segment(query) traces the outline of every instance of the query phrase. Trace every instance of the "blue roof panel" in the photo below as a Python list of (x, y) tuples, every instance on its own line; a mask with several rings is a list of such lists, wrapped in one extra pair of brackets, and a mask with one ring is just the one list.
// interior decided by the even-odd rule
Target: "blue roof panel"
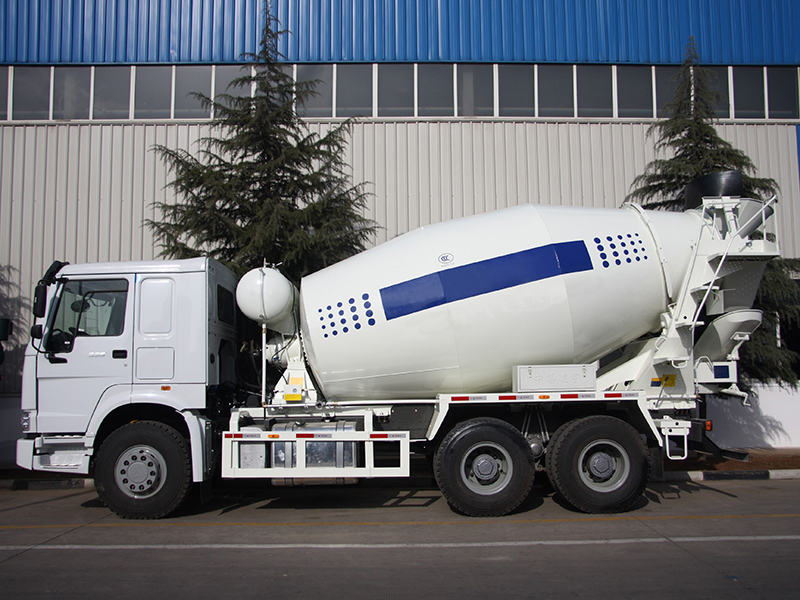
[[(800, 44), (793, 32), (800, 31), (800, 2), (792, 0), (269, 0), (269, 9), (289, 33), (281, 39), (280, 50), (290, 62), (527, 62), (680, 64), (688, 38), (694, 35), (702, 61), (708, 64), (800, 65)], [(257, 52), (268, 0), (1, 0), (0, 5), (0, 64), (44, 63), (219, 63), (239, 61), (243, 53)]]
[(264, 0), (1, 0), (0, 5), (0, 63), (9, 64), (32, 63), (56, 64), (67, 63), (221, 63), (238, 61), (243, 53), (257, 51), (265, 18)]

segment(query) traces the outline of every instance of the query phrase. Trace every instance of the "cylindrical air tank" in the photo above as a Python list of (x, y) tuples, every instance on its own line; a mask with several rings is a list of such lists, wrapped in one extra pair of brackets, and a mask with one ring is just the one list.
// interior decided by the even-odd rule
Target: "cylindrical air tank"
[(237, 285), (236, 294), (237, 303), (244, 315), (252, 320), (265, 325), (272, 330), (284, 334), (291, 335), (297, 332), (297, 313), (296, 309), (297, 291), (294, 285), (274, 268), (263, 267), (249, 271), (243, 276)]
[(524, 205), (424, 227), (303, 278), (300, 294), (302, 340), (310, 367), (325, 398), (346, 399), (430, 398), (439, 393), (510, 391), (513, 365), (588, 363), (658, 327), (670, 301), (667, 290), (678, 294), (703, 222), (698, 212), (677, 213), (644, 211), (631, 205), (616, 210)]

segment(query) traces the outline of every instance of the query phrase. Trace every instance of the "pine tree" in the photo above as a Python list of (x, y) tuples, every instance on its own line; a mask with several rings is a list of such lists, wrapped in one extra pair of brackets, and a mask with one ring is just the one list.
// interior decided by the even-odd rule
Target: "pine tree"
[(659, 135), (655, 145), (656, 152), (671, 156), (653, 160), (646, 167), (644, 173), (634, 179), (631, 191), (625, 200), (640, 202), (648, 208), (682, 209), (684, 200), (683, 195), (685, 186), (698, 177), (718, 171), (737, 170), (742, 172), (745, 196), (761, 199), (777, 193), (778, 187), (774, 180), (755, 177), (756, 170), (750, 158), (719, 136), (714, 126), (716, 118), (715, 107), (721, 100), (720, 94), (712, 90), (712, 81), (716, 74), (701, 66), (694, 38), (690, 38), (680, 70), (675, 79), (676, 88), (674, 101), (664, 107), (662, 114), (667, 117), (652, 124), (648, 130), (648, 136)]
[(277, 49), (279, 33), (274, 20), (267, 19), (259, 53), (248, 57), (251, 62), (226, 91), (212, 98), (196, 94), (205, 107), (213, 110), (212, 135), (199, 140), (197, 153), (160, 146), (155, 149), (168, 164), (174, 177), (170, 184), (180, 201), (155, 203), (163, 220), (148, 222), (162, 248), (162, 257), (183, 258), (205, 255), (217, 258), (239, 275), (264, 263), (281, 264), (280, 270), (296, 284), (305, 275), (362, 251), (377, 227), (362, 215), (367, 197), (360, 186), (350, 185), (343, 157), (351, 121), (335, 126), (323, 135), (312, 134), (295, 111), (314, 93), (315, 82), (294, 82)]
[[(756, 169), (749, 157), (718, 136), (714, 124), (716, 117), (714, 106), (720, 102), (720, 96), (711, 89), (713, 73), (701, 66), (694, 39), (690, 38), (681, 68), (676, 77), (675, 100), (664, 108), (665, 117), (648, 128), (648, 135), (657, 134), (656, 151), (669, 157), (654, 160), (647, 165), (643, 174), (636, 177), (626, 200), (640, 202), (647, 207), (674, 210), (684, 210), (684, 192), (686, 185), (697, 178), (714, 172), (736, 170), (741, 171), (744, 196), (763, 199), (777, 193), (779, 187), (773, 179), (755, 177)], [(780, 332), (800, 325), (800, 295), (797, 284), (791, 277), (791, 273), (800, 273), (800, 260), (775, 259), (768, 264), (753, 307), (763, 312), (763, 324), (741, 348), (739, 366), (740, 382), (745, 390), (752, 391), (752, 383), (778, 383), (794, 388), (798, 385), (797, 369), (800, 364), (800, 356), (781, 343)]]
[(785, 345), (789, 337), (788, 332), (800, 326), (800, 296), (797, 283), (789, 274), (800, 272), (800, 259), (776, 259), (768, 263), (753, 307), (763, 311), (763, 324), (751, 335), (751, 339), (742, 346), (740, 353), (739, 369), (746, 389), (750, 392), (753, 382), (777, 383), (796, 389), (799, 381), (797, 371), (800, 364), (800, 356)]

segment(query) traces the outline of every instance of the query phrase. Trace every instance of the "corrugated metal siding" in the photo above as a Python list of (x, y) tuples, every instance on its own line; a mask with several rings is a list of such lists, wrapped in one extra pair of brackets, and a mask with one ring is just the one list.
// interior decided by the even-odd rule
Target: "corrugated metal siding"
[[(281, 40), (281, 50), (290, 62), (372, 62), (395, 61), (418, 62), (582, 62), (680, 64), (688, 38), (695, 35), (702, 61), (711, 64), (800, 64), (800, 45), (794, 33), (800, 29), (800, 5), (794, 0), (447, 0), (270, 0), (272, 12), (290, 33)], [(235, 62), (243, 52), (258, 51), (266, 0), (6, 0), (0, 3), (0, 63), (134, 63)]]
[[(646, 136), (647, 124), (444, 121), (390, 122), (368, 121), (354, 124), (345, 159), (352, 167), (353, 181), (364, 183), (371, 196), (367, 213), (383, 227), (376, 240), (377, 244), (422, 225), (528, 202), (617, 208), (624, 198), (633, 179), (654, 156), (653, 139)], [(141, 224), (154, 216), (152, 202), (173, 199), (164, 163), (151, 151), (153, 144), (192, 150), (197, 139), (210, 133), (207, 125), (125, 124), (0, 125), (0, 310), (16, 322), (16, 340), (27, 339), (33, 286), (54, 258), (74, 262), (152, 259), (158, 254), (149, 230)], [(778, 205), (784, 256), (800, 257), (800, 187), (796, 126), (775, 124), (734, 124), (718, 126), (721, 135), (749, 154), (763, 175), (775, 178), (782, 187), (782, 203)], [(0, 393), (18, 392), (23, 348), (8, 342)], [(323, 131), (329, 124), (310, 124), (312, 131)]]
[(238, 61), (243, 53), (257, 51), (265, 21), (264, 0), (4, 0), (0, 4), (0, 63), (86, 63), (91, 64), (114, 63), (221, 63)]
[[(174, 196), (165, 187), (168, 175), (161, 161), (150, 149), (155, 144), (191, 149), (193, 141), (208, 133), (207, 126), (129, 125), (0, 126), (0, 289), (0, 302), (5, 316), (15, 321), (15, 339), (27, 339), (33, 286), (54, 259), (81, 262), (152, 259), (156, 252), (150, 231), (142, 226), (144, 219), (153, 217), (152, 202)], [(6, 342), (6, 361), (1, 368), (0, 394), (19, 392), (20, 379), (12, 374), (21, 372), (23, 348)]]
[[(422, 225), (529, 202), (545, 204), (615, 208), (623, 202), (633, 180), (655, 156), (652, 139), (645, 135), (649, 124), (506, 122), (361, 122), (354, 127), (347, 160), (352, 165), (354, 181), (368, 182), (367, 189), (372, 193), (369, 215), (384, 227), (378, 235), (378, 244)], [(749, 155), (759, 169), (759, 175), (776, 179), (781, 188), (780, 235), (785, 256), (800, 257), (800, 185), (796, 128), (790, 125), (732, 124), (718, 126), (719, 134)]]
[(793, 35), (800, 27), (800, 7), (795, 0), (658, 0), (455, 0), (274, 0), (274, 13), (293, 35), (281, 41), (281, 50), (292, 62), (372, 62), (395, 61), (418, 62), (530, 62), (679, 64), (683, 58), (683, 50), (690, 36), (695, 36), (702, 61), (711, 64), (800, 64), (800, 46)]

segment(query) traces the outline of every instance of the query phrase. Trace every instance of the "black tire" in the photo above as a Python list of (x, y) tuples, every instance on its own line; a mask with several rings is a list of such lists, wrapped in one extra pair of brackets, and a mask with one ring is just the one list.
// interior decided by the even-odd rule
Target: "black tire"
[(445, 436), (434, 457), (434, 475), (438, 485), (449, 504), (457, 511), (466, 515), (480, 517), (502, 516), (517, 508), (527, 497), (532, 487), (534, 472), (533, 459), (526, 440), (518, 430), (507, 422), (492, 418), (477, 418), (460, 423)]
[(181, 505), (189, 493), (192, 480), (190, 454), (188, 444), (184, 437), (172, 427), (156, 421), (141, 421), (128, 424), (114, 431), (102, 444), (97, 457), (95, 469), (95, 485), (101, 499), (107, 507), (121, 517), (129, 519), (157, 519), (168, 515)]
[(546, 455), (546, 467), (548, 476), (554, 488), (574, 508), (587, 513), (612, 513), (627, 510), (639, 499), (648, 482), (650, 470), (649, 454), (646, 445), (637, 431), (629, 424), (617, 418), (598, 415), (578, 419), (566, 424), (556, 432)]

